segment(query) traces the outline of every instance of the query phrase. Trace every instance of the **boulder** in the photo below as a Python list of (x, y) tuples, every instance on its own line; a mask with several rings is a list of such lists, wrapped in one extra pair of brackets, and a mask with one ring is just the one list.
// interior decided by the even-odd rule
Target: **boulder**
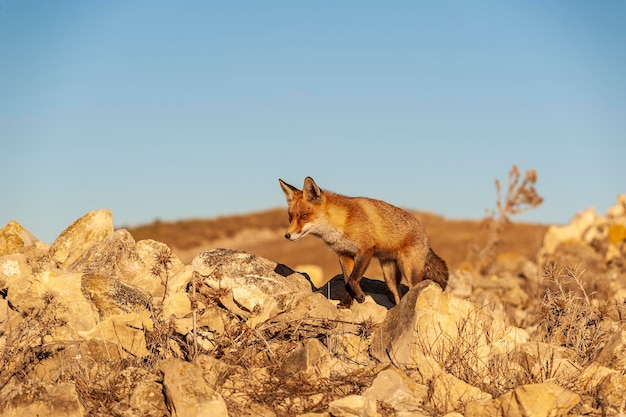
[(601, 350), (596, 360), (599, 363), (610, 368), (618, 370), (626, 369), (626, 328), (623, 324), (612, 337), (608, 339), (605, 345)]
[(415, 412), (420, 410), (426, 402), (428, 395), (428, 386), (416, 383), (404, 374), (396, 369), (388, 369), (380, 372), (374, 380), (371, 386), (363, 392), (363, 396), (375, 399), (377, 402), (384, 403), (392, 408), (395, 413), (402, 412)]
[(11, 219), (0, 231), (0, 256), (4, 255), (24, 252), (27, 248), (34, 246), (40, 241), (35, 237), (19, 223)]
[(64, 382), (52, 384), (33, 381), (26, 383), (17, 383), (13, 380), (2, 389), (1, 397), (2, 408), (0, 411), (0, 417), (21, 417), (26, 416), (49, 417), (65, 416), (70, 417), (84, 417), (84, 409), (81, 403), (74, 383)]
[(285, 311), (296, 305), (298, 301), (311, 294), (311, 285), (303, 275), (292, 270), (286, 266), (257, 256), (247, 252), (224, 249), (215, 249), (202, 252), (192, 261), (193, 272), (198, 274), (202, 280), (202, 284), (207, 286), (214, 291), (228, 291), (229, 296), (221, 299), (225, 303), (234, 302), (226, 307), (230, 309), (236, 309), (235, 314), (249, 314), (248, 324), (252, 327), (270, 317)]
[(64, 268), (73, 263), (83, 255), (90, 247), (99, 242), (114, 231), (112, 215), (111, 211), (106, 209), (89, 212), (74, 222), (59, 235), (49, 248), (49, 252), (51, 259)]
[(453, 351), (457, 351), (462, 355), (465, 350), (470, 351), (474, 360), (467, 364), (475, 367), (474, 372), (481, 375), (492, 353), (503, 353), (503, 350), (514, 348), (510, 340), (527, 341), (528, 335), (522, 330), (517, 331), (500, 320), (490, 316), (471, 302), (442, 291), (438, 285), (428, 281), (424, 281), (413, 288), (403, 298), (397, 307), (389, 311), (385, 320), (374, 332), (371, 347), (372, 356), (381, 361), (391, 361), (401, 369), (413, 369), (417, 367), (420, 354), (444, 358)]
[(372, 398), (359, 395), (349, 395), (349, 396), (329, 402), (329, 411), (333, 417), (379, 417), (380, 415), (377, 411), (377, 407), (376, 400)]
[(570, 410), (579, 403), (580, 397), (572, 391), (551, 383), (522, 385), (511, 391), (491, 401), (480, 401), (467, 403), (465, 410), (465, 417), (523, 417), (527, 416), (540, 417), (555, 417), (567, 415)]
[(70, 272), (54, 269), (43, 271), (35, 275), (31, 274), (23, 276), (8, 287), (7, 298), (13, 307), (22, 313), (41, 309), (45, 305), (47, 295), (52, 296), (59, 307), (56, 311), (57, 317), (66, 323), (56, 330), (57, 340), (78, 338), (76, 332), (91, 330), (97, 323), (98, 319), (97, 312), (83, 294), (81, 285), (82, 273)]
[(290, 377), (303, 378), (309, 380), (323, 378), (329, 378), (330, 374), (330, 362), (331, 354), (319, 340), (313, 338), (304, 342), (304, 346), (290, 353), (280, 367), (280, 374), (285, 377)]
[(173, 359), (167, 359), (159, 362), (159, 367), (163, 373), (163, 385), (165, 392), (165, 396), (173, 417), (227, 417), (228, 413), (225, 402), (221, 396), (203, 377), (203, 369), (193, 364)]

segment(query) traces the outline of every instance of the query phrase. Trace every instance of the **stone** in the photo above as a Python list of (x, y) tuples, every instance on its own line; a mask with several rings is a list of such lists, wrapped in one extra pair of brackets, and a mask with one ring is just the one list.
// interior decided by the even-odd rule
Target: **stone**
[(98, 313), (101, 319), (122, 313), (126, 313), (146, 311), (151, 302), (151, 295), (141, 289), (113, 278), (99, 274), (81, 274), (81, 290), (87, 300), (89, 300)]
[(384, 403), (392, 408), (396, 413), (401, 412), (410, 412), (419, 411), (426, 401), (428, 396), (428, 388), (426, 385), (418, 384), (401, 372), (395, 369), (388, 369), (380, 372), (374, 380), (370, 388), (366, 389), (362, 395), (374, 399), (378, 402)]
[[(470, 350), (473, 357), (472, 365), (477, 374), (483, 374), (490, 354), (502, 352), (503, 347), (512, 348), (510, 339), (526, 338), (525, 332), (512, 330), (501, 321), (488, 315), (485, 311), (479, 309), (471, 302), (442, 291), (440, 287), (432, 282), (424, 281), (413, 288), (405, 295), (397, 307), (389, 311), (385, 320), (374, 332), (371, 347), (372, 356), (381, 361), (391, 360), (399, 369), (412, 369), (417, 367), (420, 353), (437, 357), (444, 357), (453, 350)], [(499, 346), (497, 350), (493, 350), (495, 345)]]
[(321, 342), (317, 339), (312, 338), (305, 341), (304, 346), (291, 352), (284, 361), (280, 368), (280, 374), (285, 377), (289, 377), (304, 378), (308, 380), (323, 378), (329, 378), (330, 374), (330, 360), (331, 354)]
[(130, 357), (141, 358), (147, 356), (149, 352), (146, 345), (145, 330), (152, 331), (154, 326), (149, 312), (146, 310), (129, 313), (111, 315), (99, 322), (94, 328), (87, 331), (77, 332), (84, 340), (97, 339), (104, 340), (116, 344), (122, 357)]
[(376, 401), (372, 398), (359, 395), (349, 395), (349, 396), (329, 402), (329, 412), (334, 417), (379, 417), (380, 415), (377, 411)]
[(442, 372), (434, 377), (429, 383), (431, 389), (431, 393), (429, 397), (429, 404), (434, 408), (438, 410), (442, 410), (449, 412), (460, 409), (463, 405), (473, 401), (487, 401), (492, 399), (492, 396), (450, 374)]
[(73, 263), (85, 253), (90, 247), (99, 242), (114, 231), (112, 215), (111, 211), (106, 209), (89, 212), (74, 222), (59, 235), (49, 248), (50, 258), (64, 268)]
[(0, 411), (0, 417), (20, 417), (27, 416), (50, 417), (64, 416), (71, 417), (84, 417), (84, 409), (79, 399), (75, 384), (68, 382), (63, 382), (52, 384), (33, 381), (26, 383), (15, 383), (13, 379), (2, 390), (1, 396), (3, 405)]
[(624, 411), (626, 407), (626, 397), (624, 393), (626, 392), (626, 375), (619, 372), (615, 372), (607, 375), (600, 381), (596, 388), (596, 402), (602, 405), (603, 410), (611, 409)]
[[(8, 287), (7, 298), (14, 308), (23, 313), (43, 308), (47, 295), (51, 295), (59, 306), (56, 310), (57, 317), (64, 321), (66, 325), (62, 327), (67, 331), (65, 336), (59, 339), (67, 338), (72, 339), (76, 338), (76, 332), (89, 330), (97, 324), (98, 316), (92, 305), (83, 294), (81, 284), (82, 273), (70, 272), (56, 269), (43, 271), (36, 275), (27, 275), (14, 282)], [(62, 329), (58, 328), (57, 333)]]
[(203, 369), (193, 364), (173, 359), (167, 359), (159, 362), (159, 367), (163, 373), (163, 385), (165, 392), (165, 396), (173, 417), (227, 417), (228, 413), (225, 402), (221, 396), (203, 377)]
[(37, 243), (38, 239), (27, 230), (20, 224), (12, 219), (0, 230), (0, 256), (9, 254), (20, 253)]
[(620, 325), (620, 327), (611, 338), (609, 338), (605, 345), (600, 351), (596, 360), (599, 363), (610, 368), (618, 370), (626, 369), (626, 327)]
[(473, 287), (473, 274), (469, 271), (460, 269), (451, 271), (446, 289), (450, 293), (460, 298), (468, 299), (472, 295)]
[(527, 416), (540, 417), (557, 417), (566, 415), (575, 406), (579, 403), (580, 398), (576, 393), (552, 383), (522, 385), (511, 391), (491, 401), (484, 401), (469, 402), (465, 409), (465, 417), (523, 417)]
[[(311, 285), (304, 276), (292, 270), (286, 266), (254, 255), (248, 252), (225, 249), (215, 249), (202, 252), (192, 261), (193, 270), (202, 278), (202, 283), (215, 291), (229, 291), (236, 306), (226, 306), (237, 314), (241, 312), (236, 311), (238, 306), (251, 316), (248, 323), (251, 327), (293, 307), (297, 302), (311, 293)], [(223, 297), (221, 302), (227, 302)]]

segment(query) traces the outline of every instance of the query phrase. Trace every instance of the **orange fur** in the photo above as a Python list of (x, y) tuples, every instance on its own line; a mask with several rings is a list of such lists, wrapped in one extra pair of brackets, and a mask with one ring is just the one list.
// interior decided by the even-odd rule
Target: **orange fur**
[(448, 277), (448, 270), (445, 262), (432, 251), (423, 225), (417, 218), (406, 211), (380, 200), (361, 197), (348, 197), (320, 189), (311, 177), (306, 177), (302, 191), (278, 179), (287, 201), (290, 223), (285, 235), (287, 239), (295, 241), (308, 234), (321, 238), (339, 257), (348, 295), (341, 305), (349, 307), (353, 298), (360, 302), (364, 302), (364, 295), (360, 287), (359, 282), (373, 257), (379, 259), (385, 280), (398, 305), (401, 297), (400, 284), (403, 277), (411, 288), (423, 279), (432, 279), (445, 289)]

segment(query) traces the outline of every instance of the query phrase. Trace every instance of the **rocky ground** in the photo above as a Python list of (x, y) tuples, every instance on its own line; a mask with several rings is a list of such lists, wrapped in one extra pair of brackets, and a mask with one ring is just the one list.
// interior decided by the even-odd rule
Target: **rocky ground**
[[(167, 239), (148, 239), (140, 229), (114, 229), (111, 211), (92, 211), (72, 224), (50, 245), (39, 241), (15, 221), (0, 230), (0, 416), (352, 416), (611, 416), (626, 412), (626, 304), (626, 195), (603, 216), (590, 209), (577, 214), (567, 226), (507, 225), (497, 229), (475, 225), (475, 233), (466, 233), (463, 254), (449, 254), (436, 229), (451, 231), (456, 224), (432, 215), (425, 220), (436, 251), (449, 261), (452, 272), (447, 290), (427, 281), (408, 291), (399, 305), (394, 307), (374, 268), (362, 282), (367, 302), (338, 310), (341, 277), (333, 277), (336, 266), (317, 261), (313, 249), (296, 259), (287, 256), (301, 241), (272, 255), (250, 247), (279, 239), (283, 220), (271, 223), (272, 211), (254, 228), (241, 217), (230, 218), (230, 230), (175, 246)], [(481, 230), (497, 234), (501, 244), (481, 252)], [(519, 246), (504, 236), (516, 229)]]

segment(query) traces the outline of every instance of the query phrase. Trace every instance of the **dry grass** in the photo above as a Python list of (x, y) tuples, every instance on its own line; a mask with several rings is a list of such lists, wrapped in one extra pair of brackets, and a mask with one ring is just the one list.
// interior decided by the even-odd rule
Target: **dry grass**
[(594, 294), (589, 294), (585, 288), (584, 271), (579, 266), (567, 267), (559, 267), (555, 265), (548, 265), (545, 269), (544, 279), (547, 285), (542, 293), (538, 319), (539, 323), (539, 331), (542, 341), (571, 349), (576, 352), (578, 364), (586, 365), (594, 361), (597, 357), (599, 352), (611, 335), (604, 322), (606, 315), (606, 309), (593, 299)]

